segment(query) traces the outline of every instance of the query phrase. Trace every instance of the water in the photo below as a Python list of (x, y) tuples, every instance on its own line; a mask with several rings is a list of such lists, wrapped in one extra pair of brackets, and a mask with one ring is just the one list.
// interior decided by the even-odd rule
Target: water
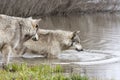
[(60, 16), (49, 16), (44, 18), (40, 25), (42, 27), (40, 28), (49, 29), (59, 29), (75, 31), (80, 30), (80, 34), (81, 42), (82, 45), (85, 50), (84, 52), (78, 52), (71, 50), (66, 51), (59, 55), (59, 59), (51, 59), (37, 58), (27, 59), (32, 57), (30, 56), (32, 55), (25, 55), (26, 58), (17, 58), (17, 61), (15, 58), (15, 61), (22, 62), (27, 62), (31, 64), (34, 63), (34, 64), (43, 63), (48, 63), (66, 65), (68, 69), (69, 67), (69, 73), (79, 73), (82, 75), (87, 75), (91, 80), (95, 79), (100, 80), (112, 80), (110, 79), (116, 80), (120, 80), (120, 38), (120, 14), (118, 13), (111, 14), (107, 13), (101, 13), (97, 14), (91, 14), (77, 15), (73, 15), (64, 17)]

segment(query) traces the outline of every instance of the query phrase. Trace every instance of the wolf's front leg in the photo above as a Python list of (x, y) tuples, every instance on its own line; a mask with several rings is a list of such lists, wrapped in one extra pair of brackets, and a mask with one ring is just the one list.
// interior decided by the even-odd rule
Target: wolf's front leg
[(58, 58), (58, 55), (61, 51), (62, 50), (58, 47), (53, 48), (55, 47), (53, 47), (48, 53), (47, 58), (56, 59)]
[(58, 52), (55, 53), (51, 52), (53, 53), (48, 53), (46, 57), (46, 58), (51, 59), (57, 59), (58, 58), (57, 55), (58, 57)]
[(4, 44), (2, 50), (2, 57), (3, 65), (7, 65), (9, 62), (10, 54), (12, 53), (12, 49), (10, 45), (8, 44)]

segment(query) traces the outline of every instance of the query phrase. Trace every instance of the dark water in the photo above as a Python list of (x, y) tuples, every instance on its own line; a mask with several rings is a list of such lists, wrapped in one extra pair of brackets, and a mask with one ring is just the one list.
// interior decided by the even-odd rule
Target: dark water
[[(23, 62), (27, 62), (31, 64), (34, 63), (34, 64), (43, 63), (48, 63), (66, 65), (68, 69), (69, 68), (70, 71), (69, 72), (75, 73), (79, 73), (82, 75), (86, 75), (90, 77), (91, 79), (91, 80), (95, 79), (100, 80), (112, 80), (110, 79), (116, 80), (120, 80), (120, 38), (120, 14), (118, 13), (111, 14), (107, 13), (101, 13), (97, 14), (92, 14), (78, 15), (74, 15), (65, 17), (59, 16), (55, 16), (45, 17), (41, 23), (40, 26), (45, 29), (59, 29), (75, 31), (79, 30), (81, 31), (80, 33), (81, 43), (83, 47), (86, 50), (83, 52), (78, 52), (71, 50), (69, 50), (62, 53), (64, 54), (58, 55), (59, 59), (55, 59), (49, 60), (42, 58), (32, 58), (34, 59), (21, 58), (16, 60), (16, 59), (13, 61)], [(26, 57), (31, 57), (31, 55), (26, 55)], [(72, 68), (72, 72), (71, 70)]]

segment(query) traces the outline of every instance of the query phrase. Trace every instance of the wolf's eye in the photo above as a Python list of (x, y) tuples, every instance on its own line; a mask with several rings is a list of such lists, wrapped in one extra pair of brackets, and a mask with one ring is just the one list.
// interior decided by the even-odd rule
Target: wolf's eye
[(40, 27), (36, 24), (35, 28), (36, 28)]

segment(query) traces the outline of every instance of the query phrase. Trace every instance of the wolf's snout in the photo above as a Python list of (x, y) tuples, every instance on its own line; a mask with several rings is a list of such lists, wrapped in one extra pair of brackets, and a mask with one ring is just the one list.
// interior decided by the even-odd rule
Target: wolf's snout
[(85, 51), (82, 49), (77, 49), (76, 47), (76, 51), (80, 52), (81, 51)]
[(76, 44), (75, 46), (75, 50), (78, 51), (83, 51), (83, 49), (81, 45), (80, 44)]
[(38, 41), (39, 38), (37, 34), (34, 34), (36, 35), (32, 37), (33, 42), (34, 41)]
[(37, 40), (35, 37), (31, 39), (34, 41), (38, 41)]

